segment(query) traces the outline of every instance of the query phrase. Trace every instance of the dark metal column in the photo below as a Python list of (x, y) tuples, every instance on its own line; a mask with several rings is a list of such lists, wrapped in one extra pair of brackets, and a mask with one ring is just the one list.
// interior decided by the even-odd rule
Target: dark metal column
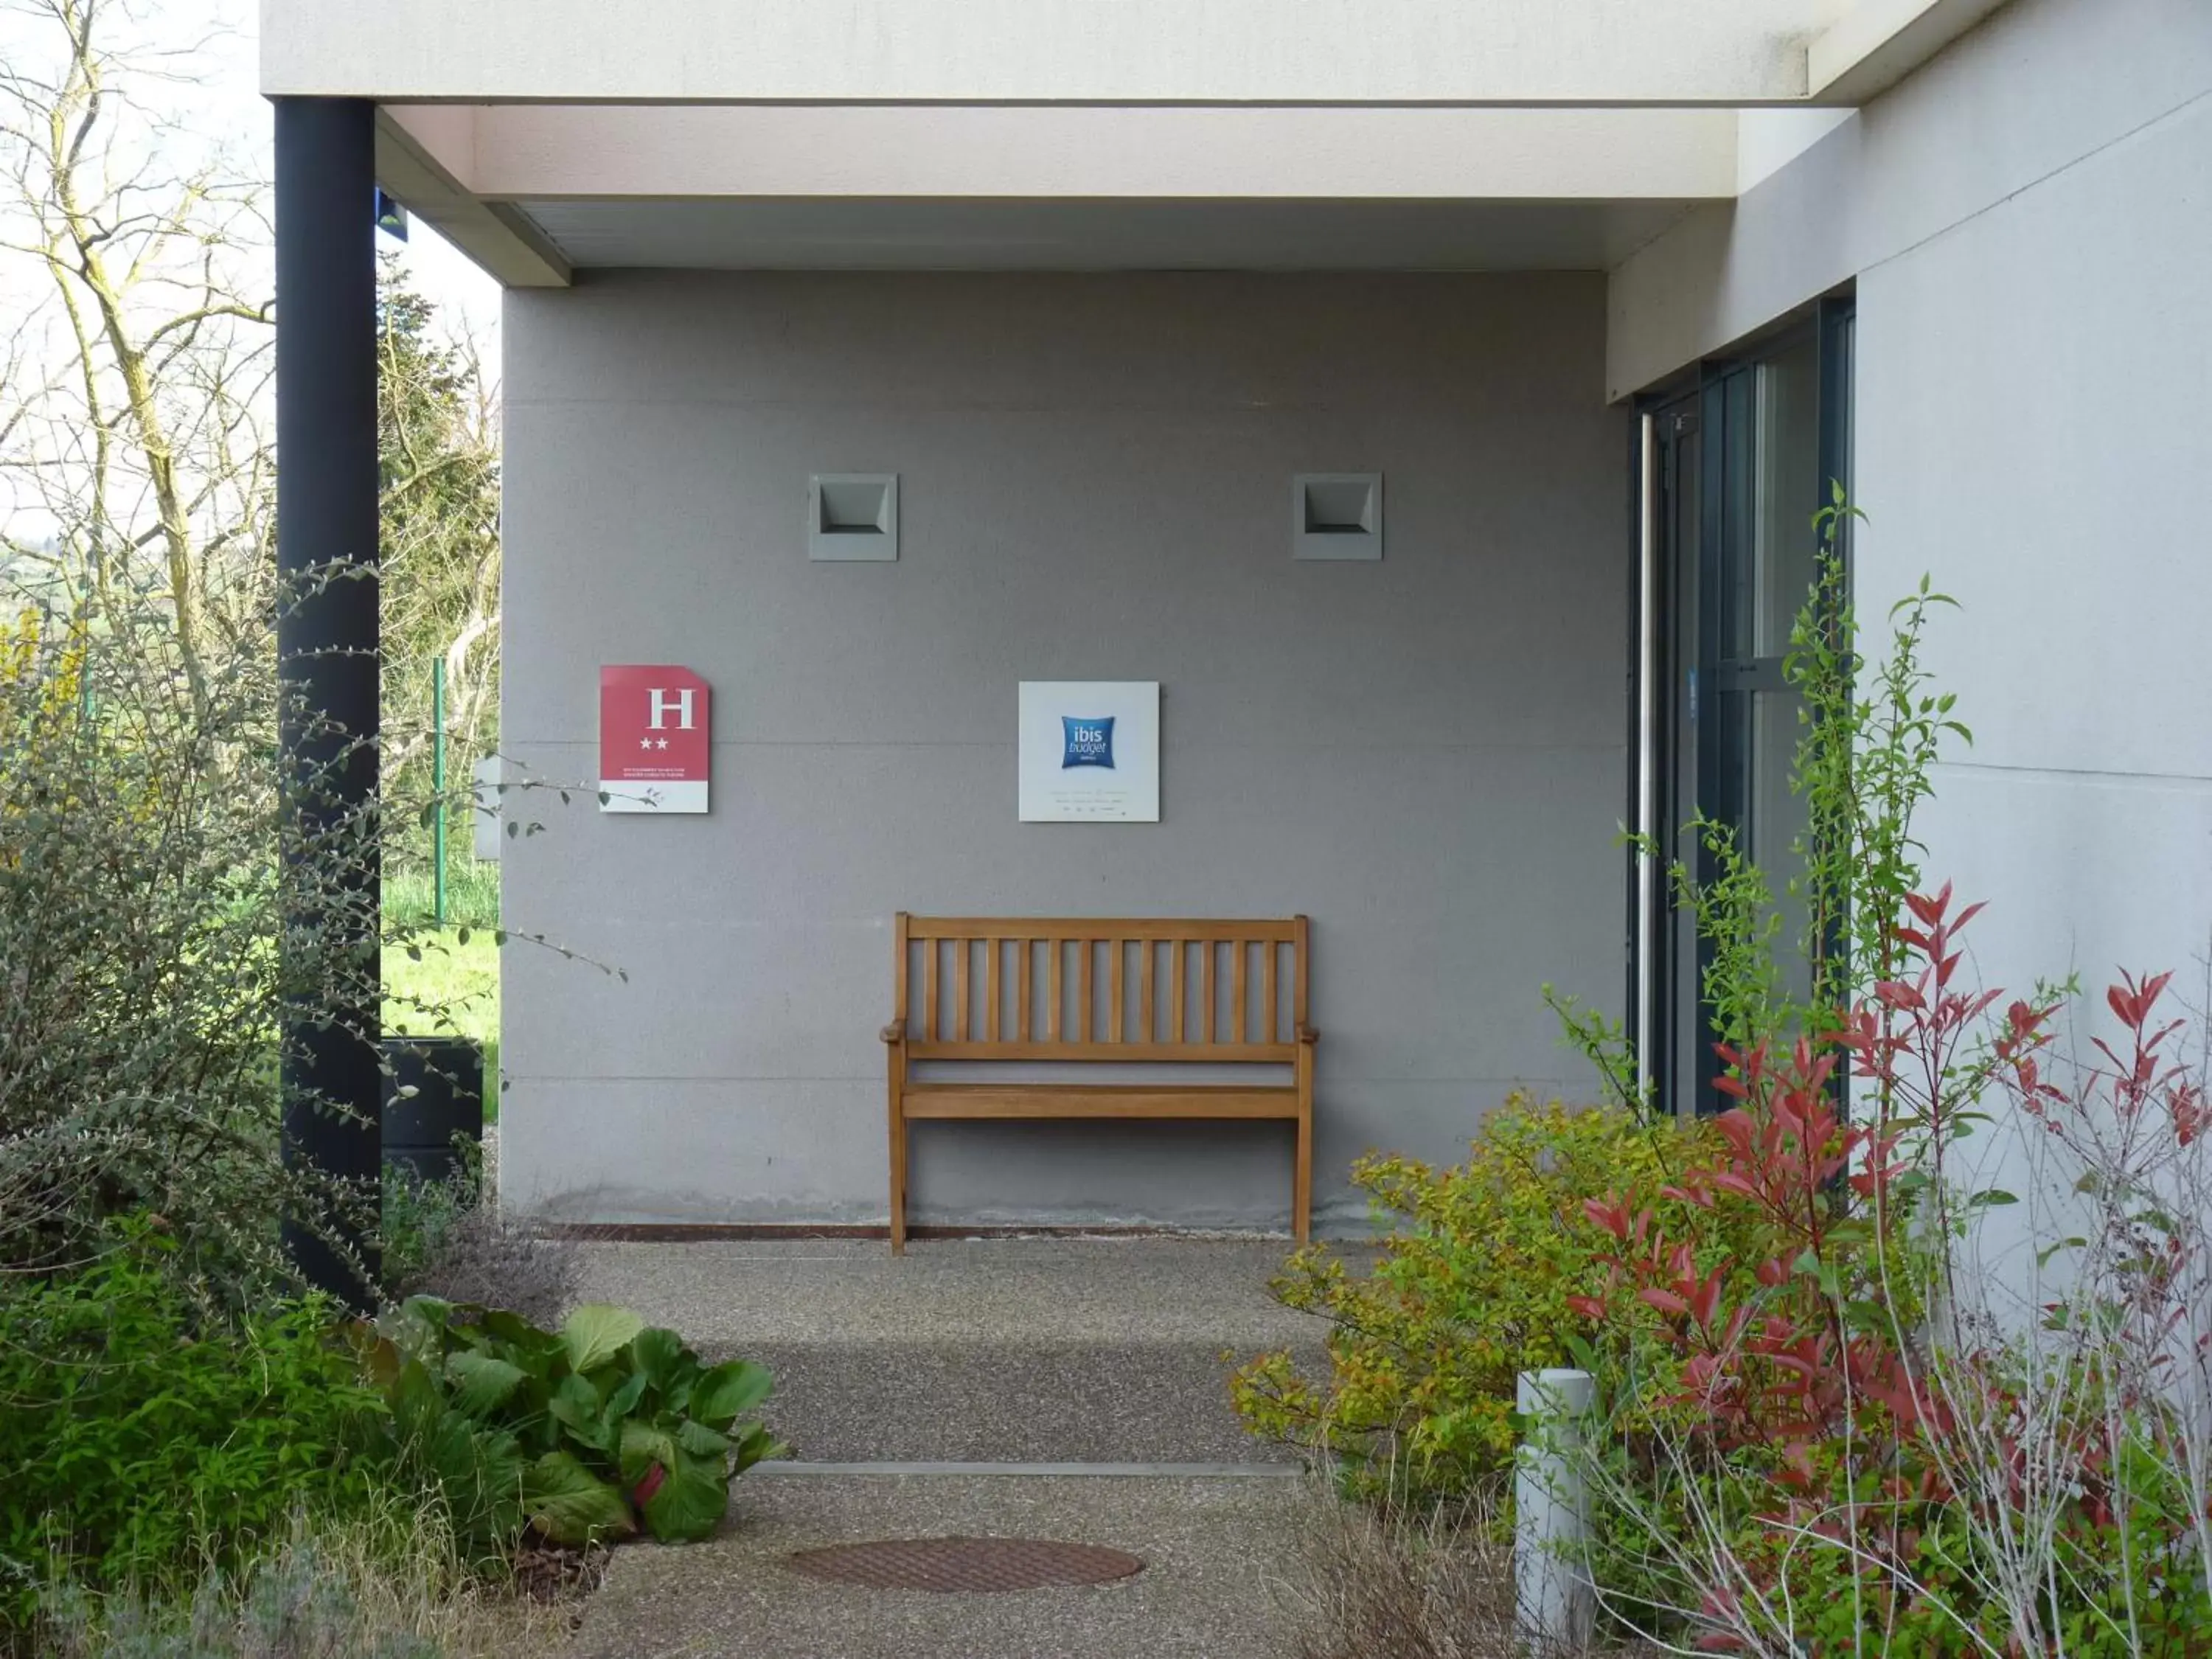
[[(283, 1144), (287, 1166), (371, 1184), (380, 1176), (381, 1081), (376, 1048), (379, 867), (373, 828), (378, 787), (380, 606), (374, 217), (374, 106), (365, 99), (275, 98), (277, 442), (278, 672), (284, 695), (279, 739), (289, 803), (283, 848), (291, 884), (287, 932)], [(369, 1294), (343, 1255), (306, 1224), (287, 1225), (286, 1246), (306, 1282), (361, 1305)], [(360, 1228), (344, 1227), (343, 1240), (368, 1259)]]

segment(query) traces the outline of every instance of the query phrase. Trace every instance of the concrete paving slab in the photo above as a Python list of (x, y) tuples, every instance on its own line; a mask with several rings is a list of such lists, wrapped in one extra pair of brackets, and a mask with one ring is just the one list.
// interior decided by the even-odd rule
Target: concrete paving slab
[(878, 1239), (605, 1243), (585, 1244), (587, 1294), (624, 1303), (652, 1319), (674, 1322), (697, 1343), (969, 1339), (1053, 1342), (1197, 1340), (1218, 1346), (1267, 1346), (1313, 1335), (1314, 1321), (1275, 1304), (1265, 1289), (1291, 1248), (1282, 1242), (1139, 1237), (1127, 1239), (1006, 1238), (915, 1242), (897, 1258)]
[[(571, 1652), (576, 1659), (674, 1659), (682, 1655), (736, 1659), (1282, 1659), (1296, 1644), (1278, 1586), (1294, 1557), (1304, 1483), (1289, 1480), (832, 1475), (791, 1475), (738, 1481), (730, 1523), (714, 1540), (688, 1547), (628, 1546), (615, 1552), (605, 1585), (589, 1604)], [(1114, 1584), (989, 1595), (873, 1590), (809, 1579), (782, 1564), (796, 1550), (873, 1539), (957, 1535), (1045, 1538), (1104, 1545), (1144, 1558), (1146, 1571)]]
[(1146, 1239), (1000, 1239), (917, 1243), (893, 1259), (880, 1242), (854, 1240), (605, 1243), (586, 1246), (586, 1296), (621, 1303), (682, 1332), (709, 1357), (740, 1355), (769, 1364), (778, 1378), (767, 1419), (798, 1457), (817, 1462), (1126, 1462), (1192, 1463), (1294, 1460), (1246, 1435), (1228, 1403), (1231, 1360), (1288, 1346), (1315, 1366), (1322, 1362), (1320, 1322), (1282, 1308), (1265, 1291), (1288, 1251), (1277, 1242)]

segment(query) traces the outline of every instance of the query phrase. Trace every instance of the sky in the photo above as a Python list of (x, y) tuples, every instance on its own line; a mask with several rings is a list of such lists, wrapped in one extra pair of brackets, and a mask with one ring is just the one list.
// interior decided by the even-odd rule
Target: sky
[[(265, 179), (270, 167), (271, 108), (257, 90), (258, 6), (253, 0), (110, 0), (110, 13), (129, 13), (118, 27), (117, 40), (126, 32), (161, 48), (190, 46), (184, 78), (169, 84), (143, 82), (138, 94), (158, 115), (175, 123), (180, 141), (235, 149)], [(419, 290), (495, 345), (499, 317), (499, 287), (427, 226), (416, 221), (404, 246), (381, 235), (379, 246), (400, 252)], [(53, 29), (0, 0), (0, 64), (41, 47)], [(0, 324), (7, 321), (11, 296), (0, 289)]]
[[(172, 100), (179, 119), (210, 133), (251, 134), (267, 175), (271, 127), (270, 106), (258, 92), (258, 4), (255, 0), (135, 0), (149, 27), (165, 34), (204, 37), (203, 85), (173, 89)], [(416, 222), (404, 245), (380, 235), (379, 247), (400, 252), (417, 289), (445, 311), (459, 313), (484, 343), (488, 366), (495, 368), (500, 293), (498, 286), (428, 226)]]
[[(149, 178), (172, 176), (206, 156), (220, 156), (232, 177), (268, 179), (270, 170), (272, 108), (257, 90), (256, 0), (103, 0), (112, 46), (129, 46), (171, 68), (171, 75), (133, 75), (130, 83), (147, 120), (118, 119), (118, 128), (145, 135), (121, 161), (124, 171), (143, 165)], [(427, 225), (416, 221), (404, 244), (380, 233), (378, 247), (398, 253), (416, 289), (436, 306), (448, 330), (473, 336), (487, 376), (497, 380), (500, 289)], [(0, 253), (0, 366), (12, 341), (35, 356), (61, 349), (49, 280), (34, 263)], [(53, 53), (57, 25), (38, 15), (40, 0), (0, 0), (0, 70), (36, 71)], [(52, 520), (0, 485), (0, 528), (33, 543), (50, 532)], [(246, 292), (264, 288), (270, 277), (253, 267), (240, 283)], [(9, 204), (0, 198), (0, 243), (11, 223)], [(266, 253), (255, 256), (254, 267), (266, 264)]]

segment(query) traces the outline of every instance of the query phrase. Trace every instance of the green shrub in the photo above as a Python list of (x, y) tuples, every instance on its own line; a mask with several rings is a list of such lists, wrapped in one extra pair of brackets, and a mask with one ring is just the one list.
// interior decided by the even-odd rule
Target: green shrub
[(173, 1240), (140, 1226), (74, 1275), (13, 1286), (0, 1301), (0, 1623), (21, 1622), (48, 1582), (65, 1578), (94, 1589), (133, 1582), (151, 1586), (190, 1585), (208, 1567), (226, 1568), (283, 1533), (295, 1512), (348, 1513), (377, 1502), (392, 1473), (380, 1401), (362, 1384), (354, 1356), (334, 1334), (331, 1310), (311, 1298), (240, 1320), (210, 1312), (168, 1268)]
[[(239, 1310), (288, 1287), (279, 1223), (295, 1221), (337, 1244), (374, 1224), (375, 1192), (283, 1161), (285, 1056), (287, 1006), (312, 1008), (331, 1021), (313, 1040), (371, 1042), (381, 984), (360, 882), (380, 856), (381, 817), (355, 811), (304, 846), (298, 806), (330, 791), (331, 769), (300, 763), (282, 791), (271, 754), (280, 695), (265, 640), (250, 637), (203, 652), (188, 681), (160, 617), (102, 607), (16, 612), (0, 579), (0, 1270), (45, 1273), (94, 1254), (108, 1221), (146, 1211), (164, 1214), (189, 1269)], [(393, 988), (396, 1021), (419, 1031), (463, 1030), (487, 1020), (481, 946), (464, 975), (416, 975)], [(398, 913), (383, 920), (386, 958), (439, 963), (445, 944)], [(293, 1108), (338, 1112), (341, 1103), (296, 1094)]]
[(228, 660), (198, 698), (180, 690), (172, 666), (119, 619), (27, 614), (0, 621), (0, 955), (9, 984), (0, 1003), (0, 1263), (33, 1270), (80, 1260), (98, 1249), (106, 1221), (141, 1211), (162, 1212), (191, 1268), (249, 1300), (280, 1279), (276, 1220), (300, 1207), (302, 1194), (278, 1160), (279, 900), (272, 781), (226, 763), (260, 744), (275, 687), (259, 662)]
[(1507, 1465), (1512, 1449), (1515, 1376), (1522, 1370), (1567, 1363), (1569, 1338), (1589, 1327), (1567, 1304), (1588, 1278), (1593, 1245), (1581, 1203), (1633, 1185), (1653, 1184), (1684, 1162), (1701, 1132), (1669, 1122), (1644, 1126), (1626, 1111), (1574, 1108), (1517, 1095), (1483, 1121), (1466, 1164), (1440, 1170), (1406, 1158), (1366, 1158), (1353, 1167), (1353, 1182), (1370, 1196), (1381, 1234), (1380, 1256), (1370, 1272), (1357, 1272), (1327, 1246), (1300, 1250), (1273, 1287), (1281, 1302), (1328, 1320), (1329, 1376), (1310, 1379), (1284, 1351), (1248, 1363), (1231, 1381), (1236, 1407), (1254, 1432), (1336, 1455), (1356, 1488), (1419, 1500), (1463, 1493)]
[(574, 1309), (557, 1333), (540, 1329), (516, 1315), (417, 1296), (406, 1303), (368, 1354), (370, 1370), (385, 1391), (406, 1457), (441, 1490), (465, 1547), (501, 1552), (527, 1528), (556, 1543), (573, 1545), (625, 1536), (643, 1528), (664, 1541), (710, 1536), (726, 1511), (729, 1479), (778, 1449), (758, 1423), (739, 1421), (767, 1399), (773, 1382), (764, 1367), (738, 1360), (708, 1367), (671, 1330), (646, 1328), (635, 1313), (600, 1304)]

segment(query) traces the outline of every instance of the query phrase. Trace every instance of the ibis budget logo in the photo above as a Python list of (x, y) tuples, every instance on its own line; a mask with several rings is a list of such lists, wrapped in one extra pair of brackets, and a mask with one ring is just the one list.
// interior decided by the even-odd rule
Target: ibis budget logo
[(1064, 747), (1061, 769), (1089, 766), (1114, 770), (1114, 717), (1085, 718), (1062, 716)]

